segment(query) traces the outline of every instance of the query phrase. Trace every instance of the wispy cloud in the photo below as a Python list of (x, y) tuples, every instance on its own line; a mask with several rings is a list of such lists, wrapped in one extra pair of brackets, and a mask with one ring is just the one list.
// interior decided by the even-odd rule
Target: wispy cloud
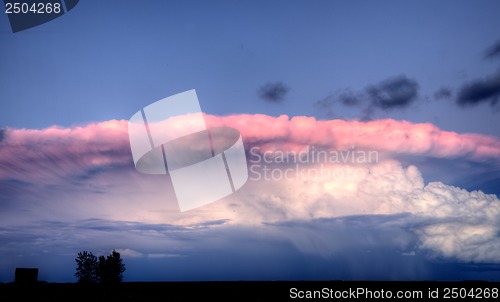
[(434, 94), (434, 98), (437, 99), (448, 99), (452, 97), (452, 90), (446, 87), (441, 87), (441, 88), (437, 90)]
[(485, 58), (487, 59), (491, 59), (500, 57), (500, 40), (488, 48), (485, 52)]

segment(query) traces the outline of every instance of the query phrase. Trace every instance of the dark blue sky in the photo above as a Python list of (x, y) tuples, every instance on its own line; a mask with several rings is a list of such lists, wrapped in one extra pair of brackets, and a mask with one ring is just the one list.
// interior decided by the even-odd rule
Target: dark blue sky
[[(126, 260), (125, 281), (198, 280), (312, 280), (316, 279), (425, 280), (473, 279), (500, 280), (500, 189), (500, 50), (500, 1), (160, 1), (81, 1), (72, 11), (48, 23), (13, 34), (6, 15), (0, 15), (0, 282), (12, 282), (14, 267), (40, 267), (40, 280), (74, 282), (74, 256), (85, 248), (101, 256), (116, 248)], [(125, 122), (137, 111), (159, 99), (195, 88), (203, 111), (240, 130), (246, 147), (295, 150), (315, 144), (334, 151), (358, 147), (381, 152), (380, 161), (360, 166), (328, 163), (327, 168), (347, 173), (353, 169), (362, 173), (364, 179), (249, 181), (234, 195), (197, 210), (180, 214), (172, 188), (163, 177), (139, 174), (133, 167)], [(287, 167), (271, 163), (270, 167), (281, 171)], [(309, 162), (304, 168), (319, 168)]]

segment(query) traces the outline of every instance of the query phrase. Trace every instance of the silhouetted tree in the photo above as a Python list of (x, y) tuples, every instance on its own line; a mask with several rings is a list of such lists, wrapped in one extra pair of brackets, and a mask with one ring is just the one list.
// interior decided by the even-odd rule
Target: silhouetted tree
[(97, 280), (96, 265), (97, 267), (97, 258), (91, 252), (83, 251), (84, 252), (79, 252), (77, 258), (74, 260), (77, 262), (77, 266), (75, 275), (78, 279), (78, 282), (83, 283), (89, 283), (96, 282)]
[(79, 282), (85, 283), (98, 282), (104, 284), (108, 284), (121, 282), (123, 277), (123, 273), (125, 270), (125, 266), (119, 253), (113, 250), (111, 254), (106, 257), (102, 255), (98, 258), (90, 252), (85, 251), (78, 253), (78, 257), (75, 259), (78, 265), (75, 275), (79, 278)]
[(104, 268), (100, 271), (103, 273), (99, 277), (101, 283), (117, 283), (122, 281), (123, 277), (123, 273), (125, 270), (125, 266), (123, 262), (119, 253), (113, 250), (111, 254), (107, 256), (105, 261), (103, 255), (99, 259), (99, 267), (103, 262), (102, 266)]
[(109, 278), (109, 270), (107, 264), (107, 262), (105, 256), (100, 256), (98, 260), (97, 269), (98, 270), (96, 270), (99, 283), (108, 283), (107, 281)]

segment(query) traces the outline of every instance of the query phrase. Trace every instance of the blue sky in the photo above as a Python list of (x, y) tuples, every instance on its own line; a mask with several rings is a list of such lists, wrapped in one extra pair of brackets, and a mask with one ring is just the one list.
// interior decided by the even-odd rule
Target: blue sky
[[(498, 61), (484, 59), (484, 51), (499, 39), (496, 29), (500, 26), (497, 1), (482, 1), (478, 4), (467, 1), (426, 1), (402, 3), (398, 1), (363, 2), (315, 1), (311, 3), (300, 1), (239, 1), (234, 3), (221, 1), (145, 2), (138, 8), (135, 2), (86, 1), (79, 4), (77, 10), (44, 25), (13, 35), (10, 31), (7, 18), (2, 18), (2, 56), (9, 59), (3, 60), (1, 77), (2, 107), (0, 119), (3, 126), (40, 128), (55, 125), (67, 126), (82, 123), (112, 119), (128, 119), (138, 108), (169, 95), (195, 88), (206, 97), (202, 110), (214, 114), (249, 113), (304, 115), (327, 118), (313, 103), (341, 90), (359, 91), (390, 77), (404, 75), (418, 81), (420, 104), (442, 86), (457, 89), (465, 82), (491, 74), (498, 69)], [(480, 132), (498, 135), (495, 116), (487, 105), (463, 110), (449, 106), (450, 100), (443, 100), (401, 112), (378, 113), (378, 117), (391, 117), (419, 122), (433, 122), (445, 129), (463, 132)], [(256, 90), (265, 83), (282, 81), (290, 88), (285, 106), (270, 106), (257, 98)], [(335, 108), (336, 116), (358, 118), (359, 114), (343, 108)]]
[[(127, 261), (126, 281), (170, 280), (367, 279), (413, 280), (428, 279), (500, 279), (499, 248), (500, 143), (500, 50), (488, 56), (500, 44), (500, 1), (152, 1), (82, 1), (70, 12), (48, 23), (13, 34), (5, 13), (0, 18), (0, 141), (0, 282), (12, 281), (15, 266), (40, 266), (40, 278), (50, 281), (74, 281), (74, 256), (85, 248), (103, 254), (117, 248)], [(308, 139), (332, 150), (356, 144), (367, 150), (375, 149), (382, 153), (381, 161), (357, 168), (366, 173), (364, 180), (344, 180), (342, 188), (328, 181), (308, 182), (285, 180), (276, 183), (261, 181), (247, 183), (237, 194), (200, 210), (180, 214), (166, 179), (139, 174), (133, 167), (124, 124), (138, 110), (162, 98), (195, 88), (203, 111), (218, 121), (239, 129), (248, 147), (304, 148)], [(305, 115), (315, 121), (310, 134), (299, 131)], [(415, 140), (407, 143), (400, 137), (402, 129)], [(328, 168), (347, 171), (349, 167), (333, 165)], [(280, 127), (295, 135), (283, 136)], [(445, 237), (451, 229), (458, 235)]]

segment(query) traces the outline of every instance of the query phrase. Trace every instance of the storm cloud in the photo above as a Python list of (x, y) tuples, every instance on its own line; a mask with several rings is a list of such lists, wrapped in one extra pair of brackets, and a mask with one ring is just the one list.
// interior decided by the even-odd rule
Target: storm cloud
[(277, 82), (273, 83), (270, 82), (266, 84), (259, 88), (257, 92), (260, 98), (268, 102), (274, 103), (278, 103), (284, 101), (285, 97), (289, 90), (288, 86), (281, 82)]
[[(227, 250), (218, 263), (223, 264), (231, 260), (239, 265), (226, 265), (221, 278), (230, 278), (235, 268), (241, 269), (241, 253), (259, 261), (265, 255), (271, 264), (287, 255), (295, 263), (300, 259), (315, 259), (324, 266), (332, 261), (348, 262), (337, 275), (327, 277), (346, 278), (350, 269), (359, 268), (358, 278), (366, 269), (365, 265), (356, 266), (362, 257), (366, 264), (379, 263), (395, 272), (411, 258), (427, 263), (435, 257), (457, 262), (500, 263), (500, 202), (495, 195), (466, 190), (437, 181), (426, 183), (417, 165), (400, 163), (395, 157), (401, 155), (429, 158), (441, 158), (474, 164), (479, 162), (496, 172), (500, 163), (500, 140), (495, 137), (476, 134), (461, 134), (442, 130), (431, 124), (418, 124), (388, 119), (368, 122), (335, 120), (326, 121), (304, 116), (297, 117), (240, 114), (228, 116), (204, 115), (208, 127), (227, 126), (240, 130), (246, 150), (256, 147), (247, 159), (249, 166), (249, 180), (241, 189), (226, 198), (191, 211), (180, 213), (166, 175), (143, 175), (134, 170), (127, 135), (127, 121), (110, 121), (69, 128), (53, 127), (39, 130), (10, 128), (0, 146), (0, 213), (0, 244), (5, 247), (0, 258), (0, 269), (5, 272), (22, 263), (18, 254), (36, 253), (36, 261), (27, 264), (49, 270), (46, 255), (65, 255), (69, 268), (59, 280), (71, 280), (75, 253), (87, 247), (104, 254), (113, 248), (120, 250), (132, 270), (134, 265), (178, 265), (176, 273), (183, 273), (195, 258), (200, 263)], [(348, 162), (301, 162), (298, 167), (311, 174), (286, 173), (292, 177), (275, 177), (294, 167), (268, 159), (278, 152), (302, 152), (311, 146), (337, 152), (372, 150), (381, 151), (377, 161), (359, 164)], [(257, 278), (274, 279), (290, 276), (290, 272), (280, 269), (276, 275), (256, 274)], [(373, 266), (371, 277), (387, 278), (392, 275)], [(270, 180), (256, 177), (265, 167), (275, 172)], [(411, 275), (412, 267), (401, 278), (426, 278), (430, 275)], [(173, 273), (167, 277), (176, 280), (184, 278)], [(194, 269), (182, 277), (197, 276)], [(0, 280), (7, 280), (0, 272)], [(265, 156), (267, 160), (254, 161)], [(324, 176), (317, 171), (327, 171)]]
[(494, 106), (499, 102), (500, 94), (500, 70), (498, 72), (488, 77), (481, 79), (476, 80), (465, 84), (460, 88), (456, 101), (458, 105), (464, 107), (469, 106), (473, 106), (484, 103), (488, 103), (492, 106)]

